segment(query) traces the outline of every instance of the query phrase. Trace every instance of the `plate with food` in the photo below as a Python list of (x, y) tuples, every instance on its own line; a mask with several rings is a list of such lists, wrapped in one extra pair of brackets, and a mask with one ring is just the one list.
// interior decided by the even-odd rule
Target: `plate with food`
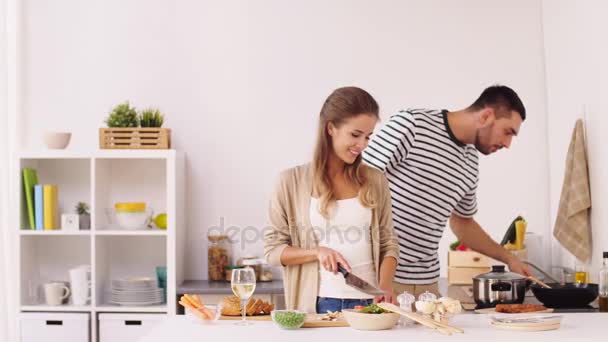
[(476, 313), (485, 314), (492, 314), (499, 313), (510, 314), (533, 313), (550, 313), (554, 311), (552, 308), (546, 308), (545, 306), (538, 304), (497, 304), (495, 308), (491, 308), (479, 309), (475, 310)]
[[(270, 321), (271, 317), (270, 313), (274, 310), (274, 304), (270, 303), (258, 298), (252, 298), (247, 302), (245, 310), (248, 320), (265, 320)], [(221, 320), (238, 320), (242, 319), (241, 303), (239, 298), (235, 296), (230, 296), (223, 299), (222, 303)]]
[(556, 315), (519, 315), (515, 317), (511, 316), (490, 316), (490, 324), (497, 329), (523, 331), (540, 331), (555, 330), (560, 328), (562, 316)]

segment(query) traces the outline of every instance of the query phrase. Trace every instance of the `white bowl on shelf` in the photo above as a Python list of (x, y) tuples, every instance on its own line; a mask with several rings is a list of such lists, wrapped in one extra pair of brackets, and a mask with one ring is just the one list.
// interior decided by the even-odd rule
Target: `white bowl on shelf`
[(46, 132), (43, 139), (46, 146), (50, 149), (65, 149), (68, 145), (70, 141), (71, 137), (71, 132)]
[(139, 212), (130, 212), (118, 211), (113, 208), (107, 208), (106, 211), (108, 215), (109, 220), (111, 224), (116, 226), (120, 229), (129, 230), (141, 230), (148, 229), (150, 224), (153, 213), (152, 209), (147, 208), (143, 211)]

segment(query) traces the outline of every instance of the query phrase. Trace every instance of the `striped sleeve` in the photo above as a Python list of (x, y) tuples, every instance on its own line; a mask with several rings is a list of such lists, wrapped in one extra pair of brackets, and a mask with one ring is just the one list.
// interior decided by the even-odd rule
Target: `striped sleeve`
[(382, 129), (376, 134), (372, 138), (368, 146), (363, 153), (363, 158), (366, 163), (384, 172), (390, 169), (394, 169), (400, 163), (406, 159), (409, 151), (414, 142), (416, 131), (416, 124), (414, 114), (404, 111), (392, 116)]
[(470, 218), (474, 216), (477, 211), (477, 204), (476, 191), (477, 185), (468, 192), (465, 195), (458, 203), (456, 207), (454, 208), (454, 212), (459, 216), (465, 218)]

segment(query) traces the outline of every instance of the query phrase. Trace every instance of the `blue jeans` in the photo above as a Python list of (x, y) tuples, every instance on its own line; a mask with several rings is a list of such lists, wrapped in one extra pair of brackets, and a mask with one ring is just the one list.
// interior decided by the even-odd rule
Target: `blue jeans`
[(344, 309), (352, 309), (356, 306), (365, 306), (369, 305), (373, 303), (373, 299), (345, 299), (337, 298), (321, 297), (317, 297), (316, 312), (324, 314), (328, 311), (336, 312), (337, 311), (341, 311)]

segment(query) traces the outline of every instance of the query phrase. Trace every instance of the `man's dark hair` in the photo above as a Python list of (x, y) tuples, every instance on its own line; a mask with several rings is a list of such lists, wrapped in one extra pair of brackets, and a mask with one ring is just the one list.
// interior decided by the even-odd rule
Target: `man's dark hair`
[(514, 111), (518, 113), (524, 122), (526, 115), (526, 110), (521, 100), (515, 91), (508, 87), (503, 85), (494, 85), (485, 89), (479, 97), (468, 109), (473, 111), (482, 109), (488, 107), (494, 108), (497, 117), (506, 117), (510, 116), (511, 112)]

